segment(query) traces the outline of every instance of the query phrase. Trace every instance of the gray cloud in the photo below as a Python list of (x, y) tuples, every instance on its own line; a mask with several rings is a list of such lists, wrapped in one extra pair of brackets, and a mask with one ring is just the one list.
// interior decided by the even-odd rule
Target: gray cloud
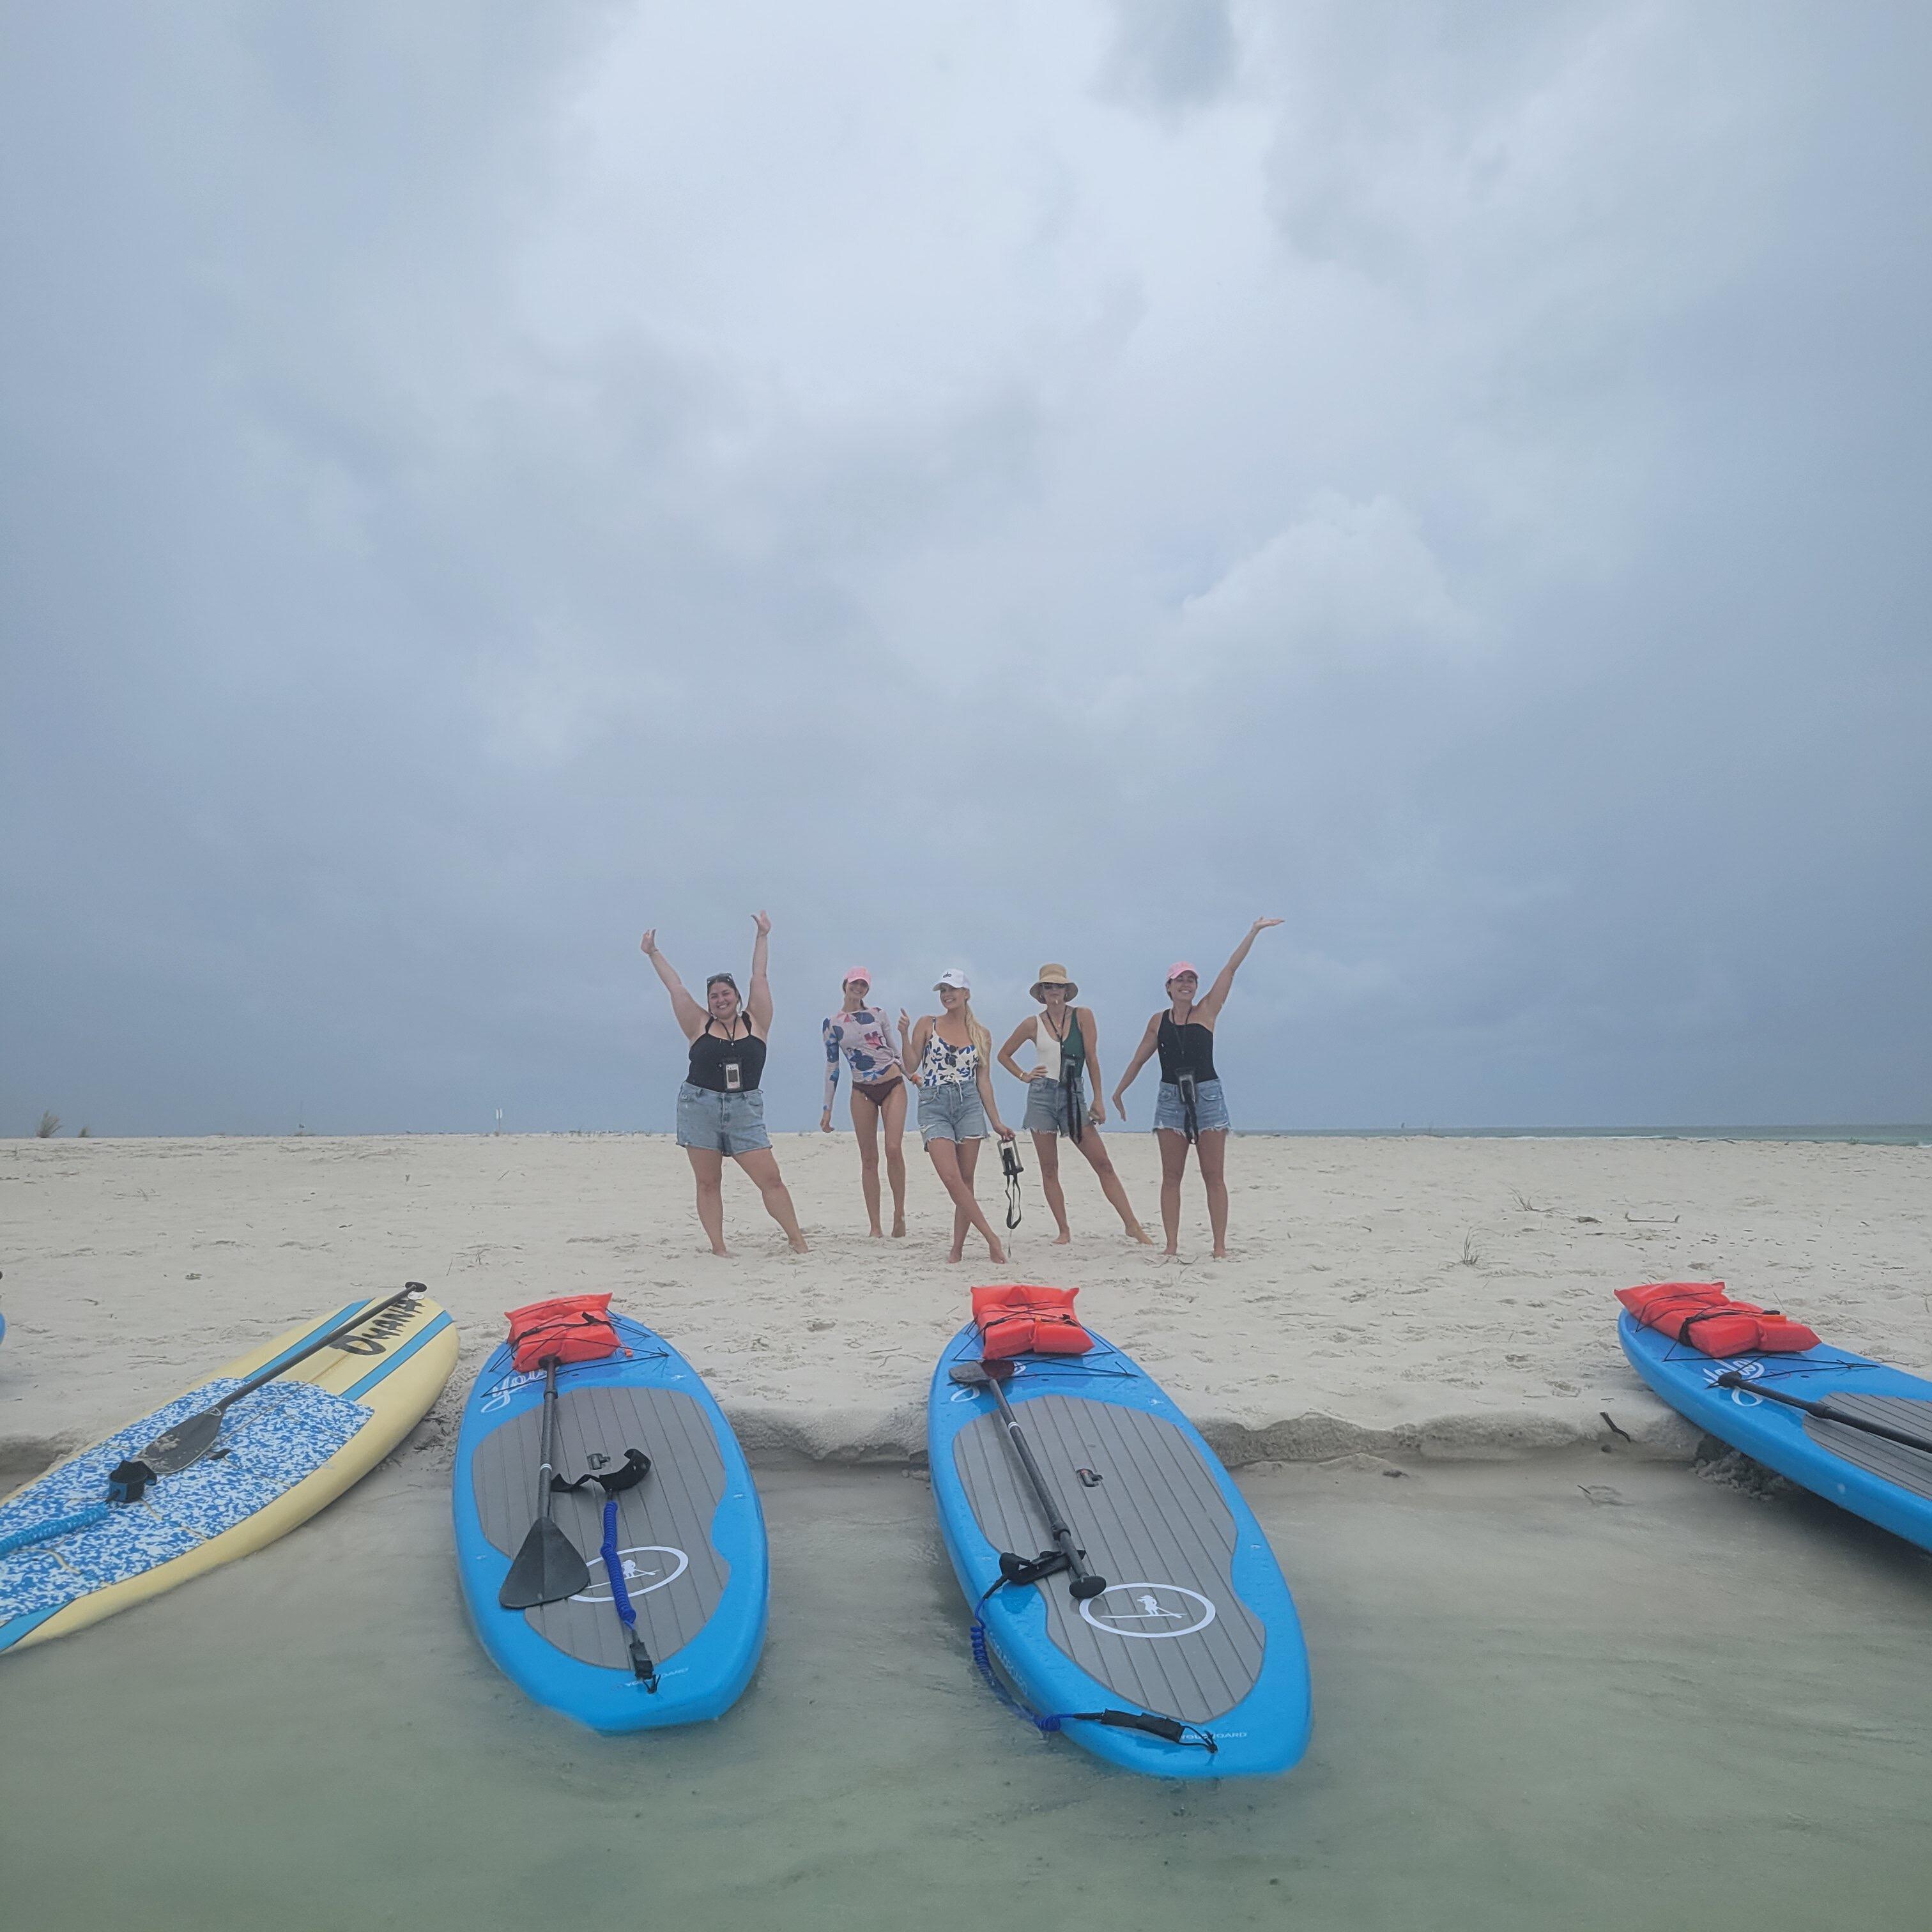
[(814, 16), (751, 4), (698, 14), (502, 6), (14, 15), (5, 61), (0, 531), (6, 646), (3, 1125), (26, 1131), (45, 1105), (100, 1132), (268, 1128), (666, 1125), (678, 1046), (635, 941), (650, 922), (687, 973), (745, 962), (754, 906), (778, 920), (773, 1117), (805, 1124), (817, 1089), (815, 1023), (854, 952), (916, 1012), (940, 964), (969, 964), (990, 1021), (1010, 1025), (1040, 958), (1073, 964), (1119, 1058), (1175, 952), (1219, 958), (1258, 911), (1289, 918), (1256, 950), (1227, 1025), (1243, 1125), (1911, 1118), (1932, 1071), (1920, 985), (1932, 913), (1918, 850), (1928, 819), (1924, 313), (1928, 163), (1910, 90), (1928, 30), (1906, 12), (1826, 22), (1803, 8), (1344, 7)]
[(1213, 101), (1228, 88), (1237, 73), (1239, 50), (1227, 0), (1111, 0), (1114, 34), (1099, 82), (1102, 98), (1169, 112), (1196, 107)]

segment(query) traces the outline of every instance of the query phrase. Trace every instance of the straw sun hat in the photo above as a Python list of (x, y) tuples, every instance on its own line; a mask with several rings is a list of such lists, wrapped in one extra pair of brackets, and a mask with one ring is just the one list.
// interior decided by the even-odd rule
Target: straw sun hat
[(1048, 985), (1065, 986), (1066, 997), (1070, 1000), (1077, 997), (1079, 987), (1070, 978), (1064, 964), (1052, 962), (1041, 965), (1036, 980), (1030, 990), (1030, 994), (1037, 1002), (1043, 1000), (1043, 988)]

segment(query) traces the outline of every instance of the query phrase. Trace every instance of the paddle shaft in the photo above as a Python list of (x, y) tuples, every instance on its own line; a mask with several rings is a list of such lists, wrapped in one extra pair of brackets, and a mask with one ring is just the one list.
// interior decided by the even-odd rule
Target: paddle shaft
[(552, 1355), (544, 1358), (545, 1382), (542, 1426), (542, 1454), (539, 1480), (541, 1500), (538, 1521), (548, 1524), (552, 1519), (554, 1496), (553, 1485), (555, 1430), (558, 1407), (557, 1381), (558, 1358)]
[(1716, 1377), (1715, 1386), (1740, 1390), (1776, 1403), (1798, 1409), (1827, 1421), (1873, 1434), (1923, 1453), (1932, 1454), (1932, 1438), (1900, 1430), (1874, 1420), (1856, 1418), (1831, 1409), (1826, 1405), (1766, 1388), (1731, 1371)]
[(1066, 1557), (1076, 1582), (1084, 1582), (1093, 1575), (1074, 1541), (1071, 1529), (1063, 1518), (1044, 1475), (1036, 1461), (999, 1378), (989, 1374), (987, 1379), (1013, 1446), (1041, 1504), (1055, 1543)]
[(253, 1391), (284, 1373), (297, 1364), (331, 1345), (366, 1322), (405, 1299), (426, 1292), (424, 1284), (412, 1282), (380, 1302), (364, 1308), (294, 1354), (268, 1365), (212, 1406), (212, 1412), (218, 1414)]

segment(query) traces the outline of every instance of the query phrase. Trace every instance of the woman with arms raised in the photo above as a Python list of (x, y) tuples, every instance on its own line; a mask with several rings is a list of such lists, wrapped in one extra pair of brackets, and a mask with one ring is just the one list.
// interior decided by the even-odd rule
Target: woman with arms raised
[(903, 1009), (899, 1016), (902, 1066), (919, 1088), (918, 1126), (926, 1150), (956, 1208), (950, 1262), (960, 1262), (968, 1228), (976, 1229), (986, 1241), (992, 1262), (1004, 1264), (1007, 1256), (973, 1195), (973, 1180), (980, 1148), (989, 1120), (1000, 1139), (1012, 1140), (1015, 1134), (1000, 1121), (991, 1085), (991, 1037), (970, 1011), (969, 983), (963, 972), (951, 968), (936, 983), (943, 1012), (921, 1018), (915, 1028)]
[(842, 1008), (822, 1022), (826, 1064), (821, 1132), (832, 1132), (832, 1112), (842, 1058), (850, 1062), (852, 1076), (850, 1109), (862, 1162), (862, 1188), (873, 1238), (881, 1238), (878, 1130), (884, 1125), (886, 1172), (893, 1198), (892, 1236), (904, 1237), (905, 1182), (902, 1132), (907, 1107), (907, 1086), (884, 1014), (869, 1006), (870, 970), (854, 966), (844, 975)]
[[(1058, 1138), (1067, 1136), (1094, 1169), (1109, 1203), (1120, 1215), (1130, 1239), (1150, 1245), (1150, 1238), (1136, 1218), (1099, 1129), (1107, 1117), (1097, 1053), (1098, 1024), (1090, 1010), (1072, 1004), (1079, 989), (1062, 965), (1042, 965), (1030, 993), (1044, 1010), (1017, 1028), (999, 1052), (999, 1064), (1029, 1085), (1022, 1126), (1032, 1132), (1045, 1198), (1058, 1226), (1054, 1246), (1069, 1243), (1071, 1232), (1058, 1172)], [(1012, 1058), (1030, 1040), (1036, 1048), (1037, 1065), (1024, 1069)], [(1085, 1082), (1090, 1076), (1094, 1100), (1087, 1102)]]
[(1209, 1209), (1214, 1258), (1226, 1258), (1227, 1195), (1224, 1157), (1231, 1120), (1214, 1060), (1214, 1031), (1234, 976), (1260, 932), (1282, 923), (1280, 919), (1256, 920), (1204, 997), (1197, 1001), (1199, 976), (1190, 962), (1179, 961), (1170, 968), (1166, 986), (1170, 1006), (1150, 1017), (1138, 1049), (1114, 1091), (1114, 1104), (1125, 1118), (1124, 1094), (1150, 1057), (1158, 1052), (1162, 1072), (1154, 1122), (1162, 1157), (1161, 1208), (1168, 1256), (1178, 1254), (1181, 1185), (1189, 1145), (1196, 1146)]
[(764, 1127), (761, 1079), (772, 1011), (767, 974), (769, 916), (758, 913), (748, 1000), (742, 1004), (736, 982), (728, 973), (714, 974), (706, 981), (706, 1004), (701, 1007), (688, 994), (674, 968), (658, 949), (655, 928), (644, 934), (641, 946), (668, 992), (675, 1018), (690, 1045), (688, 1072), (678, 1092), (676, 1138), (686, 1151), (695, 1178), (698, 1214), (714, 1256), (728, 1256), (724, 1241), (722, 1176), (724, 1157), (733, 1157), (759, 1188), (767, 1211), (782, 1228), (793, 1252), (806, 1252), (806, 1246)]

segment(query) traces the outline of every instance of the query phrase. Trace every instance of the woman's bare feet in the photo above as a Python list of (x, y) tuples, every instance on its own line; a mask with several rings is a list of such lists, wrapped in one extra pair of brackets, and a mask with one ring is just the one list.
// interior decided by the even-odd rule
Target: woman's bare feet
[(1070, 1244), (1071, 1238), (1070, 1228), (1063, 1228), (1054, 1238), (1051, 1245), (1060, 1246)]
[(1211, 1250), (1210, 1258), (1218, 1261), (1224, 1261), (1230, 1258), (1228, 1250), (1224, 1246), (1214, 1248)]
[(730, 1250), (721, 1244), (713, 1246), (709, 1252), (714, 1258), (734, 1258)]
[(949, 1252), (947, 1260), (950, 1264), (959, 1264), (963, 1259), (963, 1244), (954, 1247)]
[(906, 1234), (906, 1225), (902, 1215), (896, 1215), (891, 1233), (893, 1238), (904, 1238)]
[(1141, 1245), (1154, 1246), (1151, 1238), (1138, 1222), (1130, 1222), (1124, 1224), (1124, 1231), (1130, 1240)]
[(792, 1252), (798, 1254), (804, 1254), (809, 1252), (808, 1244), (802, 1234), (795, 1237), (788, 1238), (788, 1244)]

